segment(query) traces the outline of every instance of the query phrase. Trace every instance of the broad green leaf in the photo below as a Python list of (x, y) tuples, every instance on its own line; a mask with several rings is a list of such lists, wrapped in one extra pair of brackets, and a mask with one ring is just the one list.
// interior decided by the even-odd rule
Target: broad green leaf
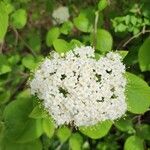
[(9, 141), (7, 138), (4, 138), (2, 142), (1, 148), (3, 149), (1, 150), (42, 150), (42, 144), (40, 140), (39, 139), (26, 143), (20, 143), (22, 144)]
[(150, 71), (150, 37), (146, 39), (140, 48), (139, 51), (138, 55), (139, 63), (141, 71)]
[[(7, 31), (8, 25), (8, 14), (4, 11), (0, 10), (0, 43), (2, 43), (4, 38)], [(0, 2), (0, 4), (1, 4), (1, 3)]]
[(88, 18), (85, 14), (81, 13), (80, 13), (78, 17), (74, 18), (73, 23), (74, 21), (74, 24), (78, 30), (82, 31), (83, 32), (91, 32), (92, 28), (92, 27)]
[(150, 125), (146, 124), (140, 124), (142, 125), (138, 125), (136, 129), (138, 131), (136, 133), (138, 134), (136, 135), (146, 140), (150, 140)]
[(104, 55), (97, 53), (95, 53), (95, 54), (95, 59), (98, 60)]
[(6, 56), (2, 54), (0, 54), (0, 75), (5, 74), (9, 72), (11, 72), (12, 69), (11, 69), (10, 65)]
[(12, 55), (12, 56), (8, 58), (8, 62), (12, 65), (16, 65), (20, 60), (20, 55), (19, 54), (16, 54)]
[(61, 33), (66, 35), (69, 34), (72, 30), (73, 29), (73, 25), (71, 21), (68, 21), (64, 23), (60, 29), (60, 31)]
[(52, 46), (53, 42), (59, 37), (60, 33), (59, 28), (58, 27), (54, 27), (50, 29), (47, 33), (46, 38), (46, 42), (47, 46), (50, 46), (48, 47)]
[(14, 27), (18, 29), (22, 29), (26, 24), (27, 20), (27, 14), (26, 10), (22, 9), (19, 9), (15, 11), (11, 16), (11, 22)]
[(0, 1), (0, 13), (2, 11), (6, 13), (6, 14), (10, 14), (14, 9), (13, 5), (11, 4), (7, 1)]
[(63, 143), (68, 140), (68, 139), (71, 135), (71, 131), (68, 127), (64, 126), (63, 126), (57, 130), (57, 135), (60, 141)]
[(127, 79), (126, 94), (126, 100), (128, 108), (128, 112), (129, 111), (136, 114), (142, 114), (146, 111), (147, 111), (150, 105), (150, 88), (146, 82), (139, 77), (133, 74), (129, 73), (126, 74)]
[(4, 65), (1, 66), (0, 71), (0, 75), (3, 74), (10, 72), (11, 72), (11, 70), (10, 66), (4, 64)]
[(120, 119), (115, 121), (114, 125), (115, 125), (117, 129), (119, 129), (121, 131), (130, 133), (134, 133), (135, 131), (133, 127), (132, 120), (127, 118), (122, 118)]
[(78, 133), (73, 133), (75, 134), (72, 134), (69, 140), (69, 146), (71, 149), (72, 150), (81, 150), (82, 146), (83, 140), (82, 136)]
[(128, 26), (122, 23), (120, 23), (120, 24), (116, 26), (115, 31), (116, 32), (125, 32), (126, 31)]
[(139, 138), (138, 137), (133, 135), (133, 136), (128, 137), (126, 141), (125, 140), (124, 150), (144, 150), (143, 140)]
[(29, 120), (25, 125), (24, 131), (22, 133), (20, 137), (19, 136), (17, 140), (16, 141), (16, 142), (21, 143), (25, 143), (29, 141), (31, 141), (35, 139), (37, 139), (42, 135), (43, 131), (42, 124), (42, 120), (40, 119), (32, 119), (34, 120)]
[(22, 143), (31, 141), (40, 137), (43, 132), (42, 128), (42, 124), (41, 119), (37, 119), (37, 120), (29, 118), (28, 116), (32, 110), (33, 108), (33, 104), (32, 99), (27, 97), (27, 98), (18, 99), (12, 102), (7, 105), (4, 112), (5, 129), (5, 136), (12, 141)]
[(52, 118), (51, 119), (49, 115), (47, 118), (43, 118), (43, 129), (45, 134), (50, 138), (53, 136), (55, 130), (55, 126), (53, 121)]
[(37, 105), (32, 111), (29, 115), (30, 118), (38, 119), (39, 118), (45, 118), (47, 115), (46, 111), (44, 110), (43, 106), (39, 105)]
[(112, 50), (113, 40), (111, 34), (107, 31), (103, 29), (98, 29), (97, 32), (96, 37), (93, 37), (96, 35), (92, 34), (91, 39), (91, 41), (94, 45), (94, 38), (96, 38), (96, 49), (102, 53), (108, 52), (108, 51)]
[(79, 41), (75, 39), (72, 39), (69, 44), (70, 44), (70, 49), (74, 49), (76, 47), (81, 47), (83, 44)]
[(100, 0), (98, 4), (98, 8), (100, 12), (101, 11), (103, 10), (107, 7), (108, 3), (107, 0)]
[(28, 56), (27, 54), (24, 58), (23, 56), (22, 62), (23, 66), (24, 66), (30, 70), (35, 69), (37, 65), (36, 62), (35, 58), (30, 54)]
[(56, 39), (53, 43), (53, 45), (56, 51), (57, 52), (61, 54), (61, 53), (65, 53), (70, 50), (70, 44), (66, 41), (62, 39)]
[(19, 99), (30, 98), (31, 93), (30, 95), (30, 89), (26, 89), (22, 91), (20, 91), (16, 97), (16, 99)]
[(91, 138), (96, 139), (102, 138), (102, 137), (106, 136), (110, 129), (112, 125), (112, 122), (110, 121), (103, 121), (105, 122), (101, 122), (95, 125), (87, 127), (80, 127), (79, 130), (84, 134)]

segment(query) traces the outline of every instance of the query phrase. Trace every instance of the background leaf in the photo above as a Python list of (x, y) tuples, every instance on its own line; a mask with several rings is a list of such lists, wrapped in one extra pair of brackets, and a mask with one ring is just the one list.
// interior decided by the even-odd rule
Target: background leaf
[(51, 46), (55, 40), (59, 37), (60, 33), (59, 28), (57, 27), (55, 27), (51, 29), (47, 32), (46, 38), (46, 42), (47, 46)]
[(92, 126), (86, 127), (80, 127), (79, 130), (84, 134), (90, 137), (91, 138), (96, 139), (101, 138), (105, 136), (106, 136), (110, 129), (112, 125), (112, 122), (110, 121), (105, 121), (101, 123), (99, 123), (97, 124)]
[(25, 98), (23, 99), (18, 99), (10, 103), (6, 108), (4, 114), (5, 126), (6, 128), (5, 133), (6, 137), (10, 139), (12, 141), (22, 143), (31, 141), (40, 137), (43, 132), (42, 127), (41, 120), (39, 119), (35, 120), (28, 117), (29, 113), (32, 111), (33, 107), (32, 100), (29, 98)]
[(136, 114), (141, 114), (145, 112), (149, 108), (150, 104), (150, 88), (144, 80), (143, 80), (139, 77), (133, 74), (129, 73), (127, 73), (127, 82), (126, 97), (127, 97), (126, 99), (128, 107), (128, 111), (129, 111)]
[(75, 18), (74, 19), (73, 21), (75, 26), (76, 26), (77, 29), (83, 32), (90, 32), (92, 29), (92, 27), (87, 16), (85, 14), (81, 13), (80, 15), (79, 13), (79, 16)]
[(150, 140), (150, 125), (146, 124), (143, 124), (139, 125), (136, 127), (137, 131), (137, 137), (138, 135), (141, 139), (142, 138), (146, 140)]
[(43, 118), (43, 123), (42, 121), (44, 133), (50, 138), (53, 136), (55, 129), (55, 125), (52, 119), (51, 117), (50, 119), (50, 116), (45, 117), (47, 118)]
[(70, 50), (70, 46), (69, 43), (62, 39), (56, 39), (53, 43), (53, 45), (56, 51), (57, 52), (61, 54), (61, 53), (65, 53)]
[[(8, 15), (5, 11), (4, 12), (1, 8), (0, 10), (0, 43), (2, 43), (4, 38), (7, 31), (8, 25), (8, 18), (9, 20)], [(0, 6), (2, 4), (0, 1)]]
[[(99, 29), (97, 30), (96, 41), (96, 48), (100, 53), (104, 53), (109, 51), (112, 50), (113, 39), (112, 38), (111, 34), (107, 31), (103, 29)], [(94, 36), (96, 36), (92, 34), (91, 39), (92, 43), (94, 43)]]
[(26, 10), (22, 9), (19, 9), (15, 11), (11, 16), (11, 22), (14, 27), (18, 29), (22, 29), (26, 24), (27, 20), (27, 14)]
[(126, 141), (124, 146), (124, 150), (134, 150), (132, 149), (137, 150), (144, 150), (143, 142), (144, 141), (136, 136), (131, 136), (129, 137), (128, 137)]
[(69, 145), (72, 150), (81, 150), (82, 148), (83, 140), (82, 136), (78, 133), (73, 133), (75, 134), (72, 134), (69, 140)]
[(101, 11), (105, 9), (105, 8), (108, 4), (107, 0), (100, 0), (98, 4), (98, 9)]
[(139, 63), (141, 71), (150, 71), (150, 56), (149, 58), (150, 54), (150, 37), (148, 37), (144, 42), (140, 48), (139, 51), (138, 55)]
[(71, 130), (67, 127), (65, 126), (63, 126), (57, 130), (57, 135), (60, 141), (63, 143), (71, 136)]

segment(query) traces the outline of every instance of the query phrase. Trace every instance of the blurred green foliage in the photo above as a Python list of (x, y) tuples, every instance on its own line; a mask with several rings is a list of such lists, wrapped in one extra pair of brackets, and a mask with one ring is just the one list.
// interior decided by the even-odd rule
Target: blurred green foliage
[[(118, 150), (122, 149), (129, 150), (142, 150), (150, 148), (150, 113), (149, 109), (150, 103), (150, 39), (149, 35), (150, 31), (150, 0), (135, 0), (131, 1), (127, 0), (88, 0), (84, 1), (76, 0), (60, 0), (56, 1), (52, 0), (39, 0), (35, 1), (31, 0), (0, 0), (0, 150), (65, 150), (69, 149), (76, 150)], [(128, 82), (126, 93), (126, 99), (128, 106), (128, 111), (124, 117), (119, 119), (114, 122), (106, 121), (90, 127), (84, 127), (76, 128), (69, 126), (55, 127), (52, 119), (44, 110), (36, 98), (31, 96), (28, 87), (28, 79), (32, 78), (32, 74), (37, 66), (50, 51), (54, 50), (61, 54), (66, 52), (75, 47), (83, 45), (93, 45), (96, 49), (96, 59), (98, 59), (104, 54), (111, 50), (117, 50), (123, 57), (123, 61), (127, 67), (127, 71), (126, 75)], [(59, 6), (66, 6), (69, 8), (70, 16), (69, 20), (59, 25), (54, 25), (53, 22), (52, 12)]]

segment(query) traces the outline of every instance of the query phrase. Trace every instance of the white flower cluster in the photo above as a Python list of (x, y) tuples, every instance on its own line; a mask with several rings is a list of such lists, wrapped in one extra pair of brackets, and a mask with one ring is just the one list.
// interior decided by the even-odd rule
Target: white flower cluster
[(62, 6), (58, 8), (53, 11), (52, 16), (54, 20), (53, 21), (54, 24), (61, 24), (67, 21), (68, 21), (69, 17), (70, 17), (68, 8), (63, 6)]
[(125, 100), (125, 93), (126, 80), (124, 76), (125, 70), (125, 66), (122, 64), (120, 55), (114, 52), (109, 52), (105, 57), (101, 57), (98, 61), (94, 59), (94, 49), (89, 46), (84, 47), (82, 46), (66, 53), (65, 57), (61, 57), (55, 51), (51, 58), (46, 58), (39, 68), (35, 73), (34, 77), (30, 83), (31, 91), (32, 94), (37, 94), (38, 98), (43, 100), (43, 104), (46, 109), (55, 121), (56, 125), (68, 124), (72, 123), (76, 126), (84, 126), (93, 125), (101, 121), (108, 120), (112, 120), (116, 119), (120, 117), (126, 112), (127, 106)]

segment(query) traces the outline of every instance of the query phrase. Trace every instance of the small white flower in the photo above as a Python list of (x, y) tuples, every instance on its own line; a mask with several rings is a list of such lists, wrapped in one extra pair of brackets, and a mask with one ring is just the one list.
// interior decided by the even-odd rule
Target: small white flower
[(101, 57), (98, 61), (94, 59), (94, 49), (89, 46), (83, 47), (78, 48), (78, 47), (69, 52), (63, 57), (59, 56), (56, 52), (53, 53), (51, 59), (46, 58), (39, 68), (35, 73), (34, 77), (30, 83), (31, 91), (32, 94), (37, 94), (38, 97), (43, 100), (43, 104), (45, 108), (53, 118), (55, 121), (56, 125), (60, 125), (65, 124), (74, 123), (75, 126), (86, 126), (95, 124), (101, 121), (109, 120), (114, 120), (124, 115), (127, 109), (127, 105), (125, 101), (125, 93), (126, 80), (124, 76), (125, 70), (125, 66), (122, 64), (120, 55), (114, 52), (110, 52), (105, 56)]
[(58, 8), (53, 11), (52, 16), (54, 20), (53, 21), (54, 24), (61, 24), (67, 21), (68, 21), (69, 17), (70, 17), (68, 8), (63, 6), (62, 6)]

